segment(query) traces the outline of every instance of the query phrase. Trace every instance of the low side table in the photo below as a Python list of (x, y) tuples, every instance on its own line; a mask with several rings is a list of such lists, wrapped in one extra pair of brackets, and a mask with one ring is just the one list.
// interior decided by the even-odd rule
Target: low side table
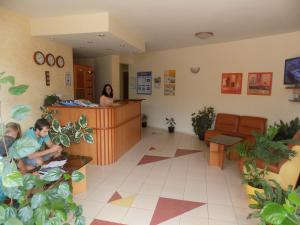
[(231, 136), (227, 135), (217, 135), (209, 138), (208, 139), (209, 143), (210, 141), (210, 146), (209, 165), (212, 166), (217, 166), (221, 168), (222, 170), (224, 167), (224, 163), (225, 147), (231, 146), (243, 140), (242, 138), (238, 137)]

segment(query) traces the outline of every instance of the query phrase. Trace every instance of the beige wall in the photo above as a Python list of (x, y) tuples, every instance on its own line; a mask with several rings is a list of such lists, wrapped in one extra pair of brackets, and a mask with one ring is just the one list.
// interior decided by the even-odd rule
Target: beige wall
[[(30, 33), (30, 26), (29, 19), (6, 10), (2, 8), (0, 8), (0, 61), (0, 71), (4, 71), (8, 74), (15, 76), (17, 84), (26, 84), (30, 85), (28, 91), (24, 94), (20, 96), (11, 96), (7, 94), (7, 86), (2, 86), (0, 93), (2, 103), (2, 107), (5, 121), (7, 121), (9, 117), (9, 113), (8, 109), (15, 104), (28, 104), (32, 106), (31, 116), (21, 123), (24, 130), (33, 123), (41, 114), (39, 108), (42, 105), (45, 95), (55, 93), (62, 94), (65, 99), (73, 98), (73, 86), (69, 87), (65, 87), (65, 73), (69, 72), (73, 75), (73, 67), (72, 48), (64, 45), (53, 42), (40, 38), (32, 37)], [(51, 53), (55, 56), (62, 55), (65, 60), (65, 66), (61, 69), (56, 66), (50, 67), (46, 64), (38, 66), (33, 60), (33, 55), (36, 50), (42, 51), (44, 54)], [(50, 71), (50, 78), (51, 86), (46, 86), (44, 74), (46, 70)]]
[[(291, 33), (219, 44), (185, 48), (154, 52), (137, 55), (135, 59), (135, 76), (137, 71), (152, 71), (154, 77), (160, 75), (162, 78), (162, 84), (160, 89), (153, 88), (153, 92), (151, 96), (136, 96), (136, 90), (131, 90), (130, 97), (140, 97), (148, 99), (143, 102), (142, 111), (147, 114), (150, 126), (166, 128), (164, 117), (174, 117), (177, 123), (176, 130), (188, 133), (192, 133), (191, 118), (190, 114), (206, 106), (211, 105), (219, 112), (231, 113), (260, 116), (268, 118), (269, 124), (280, 119), (285, 120), (289, 120), (300, 115), (300, 103), (291, 102), (287, 101), (292, 91), (284, 88), (283, 81), (284, 59), (293, 57), (300, 56), (300, 32)], [(271, 96), (259, 96), (247, 95), (247, 72), (273, 72), (273, 84)], [(241, 95), (223, 94), (220, 93), (220, 84), (222, 72), (243, 72), (243, 86)], [(163, 81), (163, 72), (168, 69), (176, 69), (176, 96), (164, 96)], [(193, 74), (189, 71), (191, 66), (200, 66), (202, 70), (197, 74)]]

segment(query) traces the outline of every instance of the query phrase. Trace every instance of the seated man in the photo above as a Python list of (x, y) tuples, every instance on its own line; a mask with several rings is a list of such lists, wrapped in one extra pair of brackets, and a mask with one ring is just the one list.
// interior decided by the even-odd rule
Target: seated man
[[(23, 162), (27, 165), (27, 169), (31, 169), (30, 166), (35, 167), (43, 164), (43, 162), (48, 160), (52, 157), (57, 157), (61, 154), (62, 150), (62, 147), (58, 145), (53, 144), (49, 137), (48, 132), (50, 128), (50, 123), (45, 119), (41, 118), (36, 121), (34, 128), (31, 128), (26, 131), (24, 135), (25, 137), (34, 138), (37, 142), (40, 147), (40, 148), (35, 150), (35, 152), (28, 155), (27, 157), (23, 158)], [(43, 150), (41, 149), (44, 144), (48, 147), (47, 148)]]

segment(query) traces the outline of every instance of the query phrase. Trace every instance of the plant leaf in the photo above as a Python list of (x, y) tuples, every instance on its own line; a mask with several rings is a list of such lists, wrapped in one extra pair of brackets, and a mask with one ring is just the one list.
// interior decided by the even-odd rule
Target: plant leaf
[(83, 136), (83, 132), (81, 130), (77, 130), (79, 131), (76, 131), (75, 135), (75, 139), (79, 139)]
[(62, 134), (59, 136), (60, 142), (60, 143), (66, 147), (69, 147), (70, 145), (70, 139), (66, 134)]
[(15, 217), (12, 217), (8, 219), (4, 224), (5, 225), (23, 225), (23, 224), (20, 220)]
[(44, 193), (36, 193), (36, 195), (35, 193), (31, 199), (31, 206), (34, 210), (35, 209), (39, 207), (43, 204), (46, 199), (46, 197)]
[(9, 90), (8, 90), (11, 95), (19, 95), (23, 94), (27, 90), (29, 86), (27, 85), (17, 85), (19, 86), (14, 86), (9, 88)]
[(262, 208), (260, 215), (261, 213), (262, 218), (267, 222), (275, 225), (279, 224), (283, 224), (282, 223), (288, 215), (286, 210), (280, 204), (274, 203), (267, 203), (263, 209)]
[(51, 181), (55, 181), (61, 178), (62, 174), (61, 170), (58, 168), (53, 168), (55, 169), (48, 170), (46, 174), (44, 175), (43, 180), (53, 182)]
[(18, 217), (23, 221), (21, 222), (26, 222), (30, 220), (33, 216), (33, 211), (31, 207), (27, 206), (22, 208), (21, 208), (18, 213)]
[(10, 111), (11, 117), (15, 120), (20, 121), (26, 117), (27, 117), (30, 111), (31, 111), (31, 107), (28, 105), (14, 105), (16, 106), (12, 107), (11, 112)]
[(42, 225), (46, 222), (46, 218), (47, 220), (49, 215), (49, 210), (45, 207), (41, 207), (37, 208), (34, 212), (34, 216), (35, 224), (38, 225)]
[(16, 187), (24, 185), (23, 184), (22, 174), (18, 171), (15, 171), (11, 172), (11, 173), (7, 175), (2, 177), (2, 182), (4, 187), (11, 188)]
[(15, 84), (15, 78), (12, 76), (6, 76), (0, 79), (0, 84), (10, 83), (13, 87)]
[(80, 217), (76, 217), (75, 221), (75, 225), (85, 225), (85, 218), (82, 216), (78, 216)]
[(81, 128), (86, 128), (87, 126), (87, 119), (85, 115), (81, 115), (79, 119), (79, 124)]
[(299, 207), (300, 205), (300, 196), (295, 192), (291, 192), (288, 196), (288, 200), (295, 205)]
[(80, 180), (84, 179), (84, 175), (79, 171), (77, 171), (77, 170), (73, 172), (71, 176), (72, 181), (77, 182), (82, 181)]
[(25, 136), (15, 141), (11, 147), (9, 149), (9, 156), (11, 156), (13, 158), (21, 158), (25, 157), (34, 152), (40, 148), (40, 146), (36, 140), (34, 138), (28, 137)]
[(90, 144), (94, 143), (94, 140), (92, 135), (88, 133), (85, 133), (84, 136), (83, 135), (85, 141)]
[(59, 121), (54, 119), (52, 122), (52, 129), (56, 132), (61, 132), (61, 126), (59, 122)]
[(58, 195), (59, 195), (63, 198), (65, 199), (66, 198), (71, 195), (71, 193), (70, 188), (68, 184), (64, 182), (65, 183), (61, 183), (58, 188), (58, 193), (57, 191)]

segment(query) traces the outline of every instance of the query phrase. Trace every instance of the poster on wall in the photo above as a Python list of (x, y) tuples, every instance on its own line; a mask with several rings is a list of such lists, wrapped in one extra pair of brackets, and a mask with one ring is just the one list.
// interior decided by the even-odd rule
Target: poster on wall
[(175, 96), (176, 77), (176, 70), (166, 70), (164, 73), (164, 95), (169, 96)]
[(137, 94), (151, 95), (152, 93), (152, 72), (150, 71), (146, 71), (148, 72), (137, 72)]
[(221, 93), (224, 94), (241, 94), (242, 86), (242, 73), (224, 73), (222, 74), (221, 87)]
[(247, 94), (250, 95), (271, 95), (272, 81), (272, 72), (255, 72), (251, 73), (248, 73), (248, 83)]
[(154, 80), (154, 87), (156, 88), (160, 88), (161, 84), (161, 77), (159, 76), (160, 77), (155, 77)]

